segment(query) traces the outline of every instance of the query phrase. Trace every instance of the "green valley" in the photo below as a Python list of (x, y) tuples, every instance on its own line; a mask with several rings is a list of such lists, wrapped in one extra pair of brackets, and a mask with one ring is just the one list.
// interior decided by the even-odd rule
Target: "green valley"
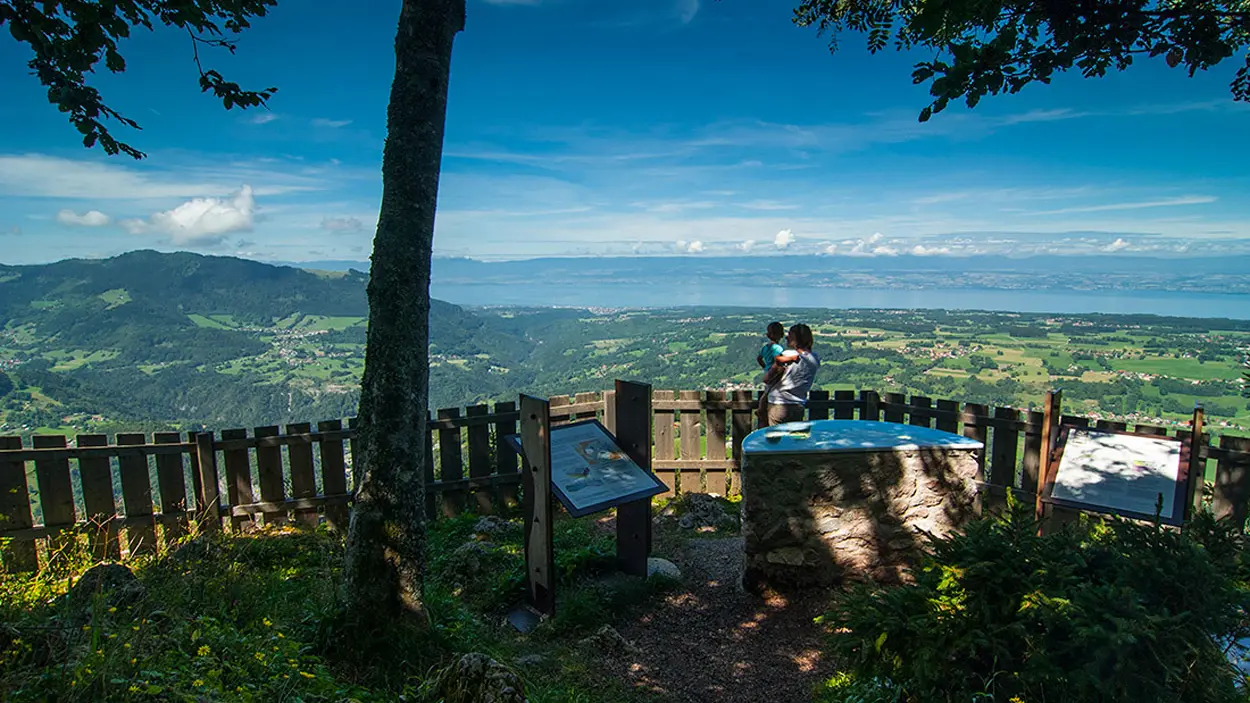
[[(517, 393), (560, 394), (603, 389), (620, 376), (667, 389), (754, 388), (759, 371), (754, 362), (765, 324), (774, 319), (812, 324), (824, 363), (818, 382), (827, 389), (870, 388), (992, 404), (1037, 405), (1046, 389), (1063, 387), (1067, 409), (1156, 423), (1182, 422), (1200, 401), (1218, 427), (1250, 427), (1250, 411), (1242, 394), (1242, 365), (1250, 340), (1250, 321), (1119, 315), (1042, 315), (967, 311), (671, 309), (665, 310), (526, 308), (467, 309), (433, 300), (431, 314), (431, 407), (447, 407), (515, 398)], [(255, 426), (354, 415), (367, 329), (364, 273), (327, 274), (224, 257), (134, 252), (101, 261), (71, 260), (42, 266), (0, 267), (0, 415), (0, 432), (116, 430), (122, 428)]]

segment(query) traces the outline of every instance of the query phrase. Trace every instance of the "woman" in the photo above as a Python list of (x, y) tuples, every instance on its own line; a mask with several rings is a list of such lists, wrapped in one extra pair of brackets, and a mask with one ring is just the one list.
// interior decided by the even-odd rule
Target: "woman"
[(765, 384), (772, 387), (767, 396), (767, 425), (774, 425), (803, 420), (808, 395), (820, 365), (820, 359), (812, 350), (813, 334), (809, 326), (800, 323), (790, 327), (786, 337), (787, 345), (799, 355), (794, 361), (785, 361), (785, 355), (779, 356), (765, 377)]

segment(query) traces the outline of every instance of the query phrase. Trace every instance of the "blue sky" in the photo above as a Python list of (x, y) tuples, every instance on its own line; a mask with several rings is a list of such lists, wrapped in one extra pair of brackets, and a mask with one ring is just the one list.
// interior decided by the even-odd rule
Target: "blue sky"
[[(928, 94), (909, 80), (915, 55), (866, 53), (860, 37), (847, 36), (834, 56), (815, 32), (790, 23), (793, 0), (470, 0), (468, 23), (455, 48), (435, 253), (489, 259), (543, 256), (652, 254), (888, 256), (905, 253), (936, 256), (1069, 253), (1175, 256), (1250, 252), (1250, 109), (1230, 101), (1231, 65), (1190, 79), (1158, 60), (1097, 81), (1071, 75), (1013, 96), (988, 97), (974, 112), (956, 105), (923, 125), (915, 119)], [(187, 37), (171, 31), (139, 32), (122, 47), (131, 69), (95, 80), (112, 105), (144, 126), (140, 133), (119, 126), (116, 133), (150, 154), (144, 163), (86, 150), (25, 67), (28, 52), (5, 34), (0, 42), (0, 242), (0, 263), (34, 263), (76, 256), (107, 256), (138, 248), (181, 249), (282, 261), (367, 258), (375, 225), (398, 0), (373, 0), (343, 12), (341, 2), (286, 2), (242, 37), (238, 55), (212, 54), (206, 63), (249, 87), (279, 86), (269, 111), (227, 112), (198, 91)]]

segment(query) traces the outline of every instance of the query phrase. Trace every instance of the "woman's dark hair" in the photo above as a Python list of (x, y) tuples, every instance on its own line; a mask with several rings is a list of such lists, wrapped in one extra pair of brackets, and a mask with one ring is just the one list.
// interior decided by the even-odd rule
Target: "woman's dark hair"
[(785, 336), (785, 327), (779, 322), (772, 322), (767, 327), (767, 337), (775, 341), (780, 339)]
[(800, 323), (794, 325), (790, 328), (790, 332), (793, 336), (793, 341), (796, 348), (808, 350), (812, 349), (814, 341), (813, 333), (808, 325)]

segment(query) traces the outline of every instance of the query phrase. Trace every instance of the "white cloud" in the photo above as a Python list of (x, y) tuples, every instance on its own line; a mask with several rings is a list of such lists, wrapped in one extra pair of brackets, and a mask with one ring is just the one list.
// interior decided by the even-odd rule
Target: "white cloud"
[(311, 121), (312, 126), (332, 128), (340, 128), (351, 124), (353, 120), (334, 120), (323, 118), (316, 118)]
[(64, 225), (75, 226), (97, 227), (107, 225), (111, 223), (111, 218), (98, 210), (90, 210), (80, 215), (69, 209), (62, 209), (56, 214), (56, 221)]
[(837, 243), (828, 243), (823, 246), (822, 253), (828, 255), (835, 255), (839, 252)]
[(1118, 238), (1111, 243), (1103, 247), (1103, 251), (1110, 252), (1114, 252), (1122, 250), (1129, 247), (1130, 243), (1122, 238)]
[(899, 249), (889, 246), (878, 246), (871, 251), (874, 256), (897, 256), (899, 253)]
[(278, 115), (269, 111), (257, 111), (248, 118), (248, 121), (253, 124), (261, 125), (269, 123), (278, 119)]
[(737, 245), (738, 249), (744, 252), (749, 252), (753, 249), (757, 242), (753, 239), (749, 239), (744, 241)]
[(321, 174), (284, 173), (274, 167), (282, 164), (236, 163), (223, 166), (218, 163), (203, 163), (176, 171), (156, 169), (148, 165), (135, 165), (116, 160), (108, 161), (63, 158), (38, 154), (0, 155), (0, 196), (61, 198), (91, 201), (104, 200), (130, 200), (177, 199), (230, 194), (241, 181), (254, 184), (254, 193), (263, 196), (322, 190), (331, 186)]
[(1094, 206), (1075, 207), (1029, 213), (1035, 215), (1046, 215), (1080, 213), (1127, 210), (1205, 204), (1217, 201), (1218, 197), (1201, 195), (1203, 196), (1186, 196), (1148, 201), (1114, 203)]
[(359, 218), (353, 217), (345, 217), (335, 218), (327, 217), (322, 219), (320, 227), (326, 231), (343, 233), (348, 232), (358, 232), (362, 231), (364, 227), (363, 223)]
[(704, 246), (703, 242), (696, 240), (697, 241), (690, 242), (687, 248), (687, 253), (700, 253), (704, 251)]
[(925, 256), (948, 255), (951, 253), (951, 249), (945, 246), (939, 247), (929, 247), (922, 245), (915, 245), (910, 251), (911, 254), (917, 256)]
[(870, 244), (875, 244), (879, 242), (885, 237), (881, 232), (876, 232), (868, 238), (867, 242)]
[(146, 220), (124, 220), (119, 223), (132, 234), (143, 234), (154, 233), (168, 235), (173, 245), (214, 246), (220, 244), (229, 233), (251, 231), (255, 217), (256, 205), (252, 188), (246, 185), (229, 198), (197, 198), (186, 202), (171, 210), (153, 214)]
[(795, 242), (795, 238), (790, 229), (785, 229), (778, 232), (774, 240), (774, 244), (777, 249), (785, 249)]

